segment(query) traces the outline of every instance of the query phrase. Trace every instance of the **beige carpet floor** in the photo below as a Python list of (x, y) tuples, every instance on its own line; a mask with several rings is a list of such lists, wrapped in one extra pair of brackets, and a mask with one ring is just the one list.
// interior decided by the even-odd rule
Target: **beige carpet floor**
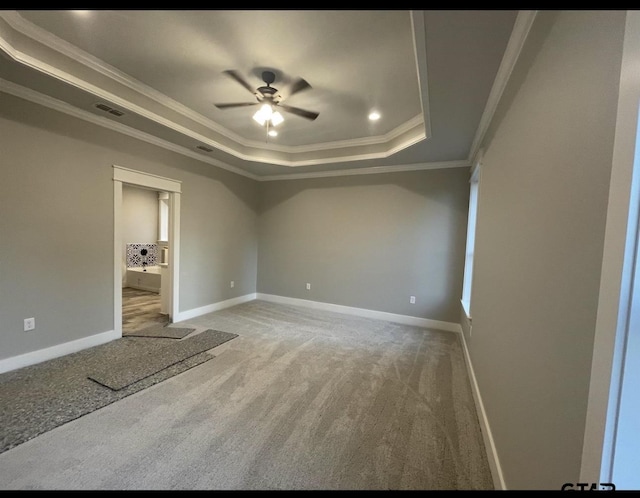
[(0, 489), (163, 490), (381, 490), (400, 489), (431, 490), (492, 489), (492, 481), (458, 334), (339, 314), (257, 301), (253, 301), (173, 325), (226, 331), (240, 336), (216, 348), (216, 358), (56, 428), (0, 454)]

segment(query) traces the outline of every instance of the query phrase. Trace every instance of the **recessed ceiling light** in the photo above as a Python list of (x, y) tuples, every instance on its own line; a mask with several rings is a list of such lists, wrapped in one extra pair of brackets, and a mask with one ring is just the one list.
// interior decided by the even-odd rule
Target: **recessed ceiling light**
[(78, 15), (82, 15), (83, 16), (88, 14), (92, 11), (88, 10), (72, 10), (72, 12)]
[(368, 115), (369, 120), (374, 121), (378, 120), (381, 116), (377, 111), (373, 111)]
[(268, 135), (272, 137), (276, 137), (278, 134), (279, 133), (275, 130), (270, 130), (268, 133)]

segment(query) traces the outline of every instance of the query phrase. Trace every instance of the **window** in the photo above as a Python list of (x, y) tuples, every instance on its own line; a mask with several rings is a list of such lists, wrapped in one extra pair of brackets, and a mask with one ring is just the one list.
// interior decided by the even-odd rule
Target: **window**
[(477, 209), (481, 159), (478, 159), (471, 175), (470, 184), (470, 191), (468, 217), (467, 238), (466, 242), (465, 261), (463, 285), (462, 297), (461, 301), (466, 314), (469, 319), (471, 318), (471, 292), (472, 286), (473, 266)]

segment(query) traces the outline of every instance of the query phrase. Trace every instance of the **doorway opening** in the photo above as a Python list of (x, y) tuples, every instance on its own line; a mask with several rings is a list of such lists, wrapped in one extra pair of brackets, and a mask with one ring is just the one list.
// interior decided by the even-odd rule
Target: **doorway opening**
[(123, 183), (122, 222), (122, 266), (123, 270), (122, 287), (122, 336), (150, 327), (167, 326), (169, 317), (168, 300), (170, 292), (168, 282), (169, 208), (169, 194), (165, 192)]
[[(113, 165), (114, 197), (114, 329), (120, 337), (131, 327), (140, 328), (149, 317), (152, 326), (154, 322), (166, 324), (172, 323), (178, 312), (180, 229), (179, 231), (181, 185), (178, 181)], [(126, 211), (123, 201), (123, 190), (130, 192), (138, 191), (155, 197), (156, 201), (157, 225), (152, 228), (154, 241), (150, 240), (150, 234), (143, 238), (149, 243), (142, 242), (125, 245), (130, 237), (124, 218)]]

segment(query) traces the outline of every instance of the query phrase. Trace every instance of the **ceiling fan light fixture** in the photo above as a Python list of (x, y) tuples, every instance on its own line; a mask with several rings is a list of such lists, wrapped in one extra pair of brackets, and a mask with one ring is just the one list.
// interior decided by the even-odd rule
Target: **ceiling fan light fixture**
[(260, 109), (253, 115), (253, 119), (257, 122), (262, 126), (271, 118), (272, 112), (271, 105), (265, 104), (260, 107)]
[(260, 126), (264, 126), (265, 122), (266, 124), (266, 119), (263, 115), (258, 112), (256, 112), (253, 117), (253, 118)]
[(277, 111), (274, 112), (270, 104), (265, 104), (253, 115), (253, 119), (263, 127), (268, 121), (271, 126), (276, 126), (285, 121), (281, 114)]
[(283, 116), (277, 111), (276, 111), (272, 113), (271, 118), (271, 124), (272, 126), (276, 126), (283, 122), (284, 120)]

